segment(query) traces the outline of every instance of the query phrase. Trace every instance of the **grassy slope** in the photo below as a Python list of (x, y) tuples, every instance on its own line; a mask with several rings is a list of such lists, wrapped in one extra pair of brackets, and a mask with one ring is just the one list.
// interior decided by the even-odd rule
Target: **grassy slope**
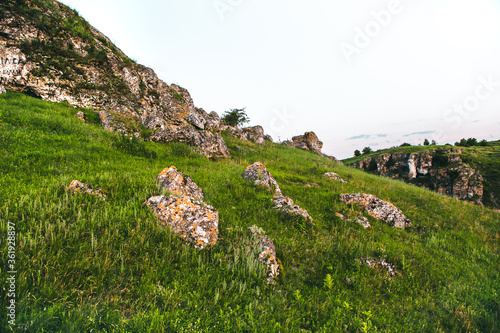
[(456, 148), (462, 150), (461, 158), (465, 162), (480, 171), (485, 179), (484, 188), (484, 197), (483, 202), (486, 206), (500, 209), (500, 141), (491, 141), (487, 146), (465, 147), (441, 146), (422, 146), (400, 147), (379, 150), (368, 154), (343, 160), (346, 165), (352, 163), (357, 162), (366, 158), (372, 158), (383, 154), (406, 153), (415, 153), (432, 150)]
[[(226, 137), (233, 159), (213, 162), (193, 153), (183, 144), (130, 143), (96, 125), (84, 124), (73, 116), (78, 111), (64, 104), (52, 104), (17, 94), (9, 93), (0, 97), (0, 229), (5, 236), (7, 221), (16, 222), (17, 233), (18, 330), (36, 332), (124, 331), (129, 332), (296, 332), (302, 329), (321, 332), (498, 332), (500, 328), (499, 287), (500, 283), (499, 250), (500, 214), (485, 208), (461, 202), (403, 183), (370, 175), (355, 169), (337, 165), (307, 152), (270, 143), (261, 146)], [(147, 198), (160, 193), (155, 178), (162, 168), (174, 165), (187, 174), (204, 190), (206, 201), (220, 212), (220, 242), (212, 249), (199, 251), (184, 243), (165, 228), (158, 226), (155, 216), (142, 205)], [(337, 220), (335, 212), (355, 215), (360, 210), (340, 203), (338, 195), (344, 192), (367, 192), (393, 202), (414, 222), (415, 227), (407, 230), (397, 230), (370, 218), (373, 230)], [(266, 164), (286, 194), (292, 198), (315, 218), (315, 226), (281, 216), (272, 209), (271, 194), (254, 188), (240, 177), (246, 165), (259, 160)], [(284, 272), (275, 286), (266, 286), (263, 277), (265, 273), (248, 246), (250, 241), (247, 226), (259, 225), (274, 239)], [(109, 197), (105, 202), (93, 197), (68, 194), (65, 189), (73, 178), (107, 190)], [(356, 262), (362, 256), (382, 257), (395, 264), (399, 275), (389, 280), (383, 271), (373, 270)], [(336, 171), (350, 183), (345, 185), (325, 180), (321, 175), (327, 171)], [(6, 255), (0, 257), (1, 279), (5, 281)], [(324, 281), (329, 273), (333, 280), (329, 289)], [(6, 328), (6, 315), (1, 315), (1, 327)], [(304, 184), (314, 182), (321, 186), (306, 188)], [(2, 254), (7, 246), (1, 242)], [(5, 289), (1, 295), (7, 301)]]

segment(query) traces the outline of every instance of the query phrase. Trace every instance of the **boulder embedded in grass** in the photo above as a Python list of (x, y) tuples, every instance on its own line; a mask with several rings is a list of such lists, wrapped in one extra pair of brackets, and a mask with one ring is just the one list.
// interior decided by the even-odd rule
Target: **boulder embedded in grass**
[(146, 205), (153, 209), (161, 224), (167, 226), (176, 234), (180, 237), (193, 244), (196, 248), (201, 249), (216, 244), (218, 237), (218, 228), (219, 216), (217, 210), (201, 201), (195, 200), (189, 197), (174, 197), (156, 196), (148, 199)]

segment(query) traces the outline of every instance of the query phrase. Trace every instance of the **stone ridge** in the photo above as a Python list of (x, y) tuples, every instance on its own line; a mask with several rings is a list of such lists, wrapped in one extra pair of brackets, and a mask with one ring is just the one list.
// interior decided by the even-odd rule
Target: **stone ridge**
[[(65, 101), (76, 107), (92, 108), (100, 112), (101, 121), (105, 128), (130, 134), (141, 135), (145, 129), (151, 132), (159, 132), (178, 127), (189, 127), (200, 131), (202, 135), (192, 135), (186, 143), (195, 144), (207, 138), (210, 142), (200, 148), (205, 155), (211, 157), (230, 157), (227, 147), (218, 133), (204, 132), (205, 129), (218, 131), (220, 122), (216, 114), (208, 114), (202, 109), (196, 108), (188, 91), (175, 84), (169, 85), (159, 79), (153, 70), (132, 61), (105, 36), (80, 17), (77, 12), (56, 1), (38, 0), (27, 0), (22, 3), (10, 0), (0, 3), (0, 32), (0, 85), (8, 90), (23, 92), (50, 102), (60, 102)], [(169, 141), (157, 134), (156, 141)]]
[(482, 204), (484, 188), (483, 184), (484, 180), (483, 176), (475, 169), (463, 162), (460, 155), (463, 152), (459, 149), (449, 149), (447, 150), (432, 150), (423, 152), (406, 154), (404, 153), (384, 154), (349, 164), (351, 166), (382, 176), (403, 180), (409, 183), (446, 195), (462, 200), (473, 202), (477, 204)]

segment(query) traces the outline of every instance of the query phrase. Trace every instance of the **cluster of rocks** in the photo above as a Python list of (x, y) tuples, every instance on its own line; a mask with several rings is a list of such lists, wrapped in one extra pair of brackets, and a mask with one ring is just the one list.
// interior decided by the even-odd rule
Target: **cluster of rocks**
[[(366, 229), (371, 227), (371, 226), (367, 218), (361, 215), (358, 215), (354, 221), (355, 222), (361, 225)], [(336, 215), (338, 217), (343, 221), (348, 222), (353, 222), (353, 220), (351, 219), (349, 219), (342, 214), (337, 212)]]
[[(169, 85), (159, 79), (153, 70), (132, 61), (122, 52), (104, 35), (96, 29), (89, 25), (84, 37), (74, 34), (61, 27), (70, 20), (82, 21), (77, 12), (58, 2), (36, 3), (28, 0), (23, 3), (26, 9), (41, 10), (44, 14), (53, 18), (49, 23), (60, 27), (48, 27), (59, 33), (56, 37), (29, 15), (30, 10), (22, 11), (5, 3), (0, 3), (0, 9), (3, 14), (0, 18), (0, 56), (5, 62), (0, 80), (1, 90), (20, 91), (47, 101), (56, 102), (65, 101), (74, 106), (98, 110), (103, 128), (137, 136), (141, 133), (140, 126), (158, 133), (151, 138), (156, 142), (182, 141), (197, 147), (200, 153), (212, 158), (226, 158), (230, 156), (227, 147), (219, 133), (221, 126), (220, 117), (214, 112), (208, 114), (203, 110), (195, 107), (188, 90), (174, 84)], [(62, 56), (44, 54), (45, 49), (30, 46), (42, 43), (60, 46)], [(59, 61), (70, 65), (62, 67), (58, 66)]]
[(368, 214), (376, 219), (384, 221), (397, 228), (403, 228), (412, 226), (412, 221), (405, 216), (399, 209), (392, 204), (381, 199), (373, 195), (361, 193), (354, 194), (340, 194), (340, 200), (347, 204), (355, 204), (360, 206), (368, 212)]
[(158, 180), (160, 184), (161, 188), (176, 195), (167, 197), (162, 195), (149, 198), (145, 204), (152, 209), (158, 218), (161, 224), (168, 226), (173, 232), (200, 249), (213, 245), (217, 242), (219, 218), (218, 211), (213, 207), (203, 202), (203, 192), (190, 178), (173, 166), (163, 170), (158, 176)]
[(94, 195), (99, 197), (104, 200), (106, 199), (106, 194), (100, 189), (94, 189), (89, 185), (81, 182), (77, 180), (73, 180), (69, 185), (67, 188), (69, 191), (77, 193), (84, 194)]
[(446, 195), (462, 200), (470, 201), (482, 205), (484, 188), (482, 175), (476, 170), (463, 162), (460, 156), (463, 152), (459, 149), (449, 149), (447, 150), (433, 150), (422, 152), (408, 154), (402, 153), (384, 154), (371, 158), (364, 159), (348, 165), (382, 176), (403, 180), (409, 183)]
[(259, 251), (258, 260), (262, 263), (267, 266), (267, 274), (266, 283), (270, 284), (274, 283), (279, 274), (279, 264), (277, 260), (276, 252), (274, 243), (272, 241), (265, 233), (260, 227), (253, 225), (249, 228), (253, 237), (257, 239), (259, 246)]
[(346, 181), (340, 177), (337, 173), (333, 172), (328, 172), (324, 174), (324, 178), (325, 177), (330, 180), (337, 181), (345, 184), (348, 181)]
[(272, 200), (274, 204), (274, 208), (277, 210), (293, 216), (302, 216), (306, 221), (313, 222), (312, 218), (308, 213), (308, 212), (297, 205), (295, 205), (292, 199), (283, 195), (276, 180), (261, 162), (256, 162), (253, 164), (248, 166), (245, 170), (242, 175), (244, 179), (257, 186), (273, 192), (274, 196)]
[(272, 142), (273, 140), (271, 136), (265, 134), (262, 126), (258, 125), (259, 126), (247, 127), (241, 129), (233, 127), (229, 128), (228, 135), (238, 138), (242, 140), (249, 141), (253, 142), (257, 144), (265, 144), (266, 140)]

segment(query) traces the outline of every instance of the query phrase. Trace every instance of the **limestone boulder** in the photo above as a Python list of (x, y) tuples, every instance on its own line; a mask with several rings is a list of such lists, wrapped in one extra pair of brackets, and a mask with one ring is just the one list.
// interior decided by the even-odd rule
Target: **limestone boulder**
[(304, 135), (296, 136), (292, 138), (292, 142), (295, 147), (301, 149), (305, 150), (309, 150), (313, 152), (321, 155), (322, 154), (321, 150), (323, 146), (323, 143), (318, 139), (317, 135), (313, 132), (306, 132)]
[(328, 172), (324, 174), (324, 178), (325, 177), (330, 180), (337, 181), (343, 183), (348, 183), (345, 180), (340, 177), (337, 173), (333, 172)]
[(353, 222), (353, 221), (361, 225), (366, 229), (370, 228), (371, 226), (367, 218), (361, 215), (358, 215), (354, 220), (346, 217), (342, 214), (337, 212), (336, 215), (338, 217), (343, 221), (348, 222)]
[[(266, 138), (263, 127), (258, 125), (259, 126), (248, 127), (240, 129), (234, 127), (230, 128), (229, 135), (233, 136), (242, 140), (249, 141), (253, 142), (257, 144), (265, 144)], [(271, 140), (272, 142), (272, 137)]]
[(285, 213), (292, 216), (302, 216), (306, 221), (313, 222), (312, 218), (307, 211), (303, 209), (299, 206), (295, 204), (291, 198), (284, 196), (281, 196), (273, 198), (274, 208), (278, 211)]
[(217, 241), (218, 237), (218, 233), (219, 215), (216, 209), (202, 202), (189, 197), (174, 197), (156, 196), (148, 199), (146, 205), (152, 209), (158, 218), (161, 224), (167, 226), (176, 234), (183, 239), (193, 244), (196, 248), (201, 249), (214, 245)]
[(216, 133), (215, 134), (208, 131), (196, 131), (193, 126), (170, 126), (153, 134), (149, 139), (150, 141), (159, 142), (182, 142), (190, 145), (196, 147), (198, 152), (209, 158), (230, 158), (230, 153), (225, 143), (220, 135)]
[(361, 193), (354, 194), (340, 194), (340, 200), (347, 204), (355, 204), (363, 208), (374, 218), (388, 223), (397, 228), (403, 228), (412, 226), (412, 221), (405, 216), (399, 209), (389, 202), (384, 201), (373, 195)]
[(253, 237), (257, 239), (259, 248), (258, 251), (260, 252), (257, 259), (267, 267), (267, 275), (266, 282), (269, 284), (273, 284), (276, 280), (279, 274), (279, 264), (277, 260), (277, 257), (274, 243), (272, 241), (265, 233), (262, 229), (254, 225), (248, 228), (251, 230)]
[(243, 173), (242, 177), (249, 182), (257, 186), (273, 192), (275, 196), (282, 196), (281, 191), (278, 184), (274, 178), (271, 174), (261, 162), (255, 162), (255, 163), (247, 167)]
[(214, 111), (213, 111), (207, 116), (205, 126), (206, 130), (219, 131), (221, 126), (221, 121), (219, 115)]
[(170, 168), (166, 168), (161, 171), (157, 178), (162, 188), (174, 194), (181, 196), (187, 196), (202, 201), (204, 198), (203, 192), (193, 180), (188, 176), (179, 171), (175, 166), (171, 166)]

